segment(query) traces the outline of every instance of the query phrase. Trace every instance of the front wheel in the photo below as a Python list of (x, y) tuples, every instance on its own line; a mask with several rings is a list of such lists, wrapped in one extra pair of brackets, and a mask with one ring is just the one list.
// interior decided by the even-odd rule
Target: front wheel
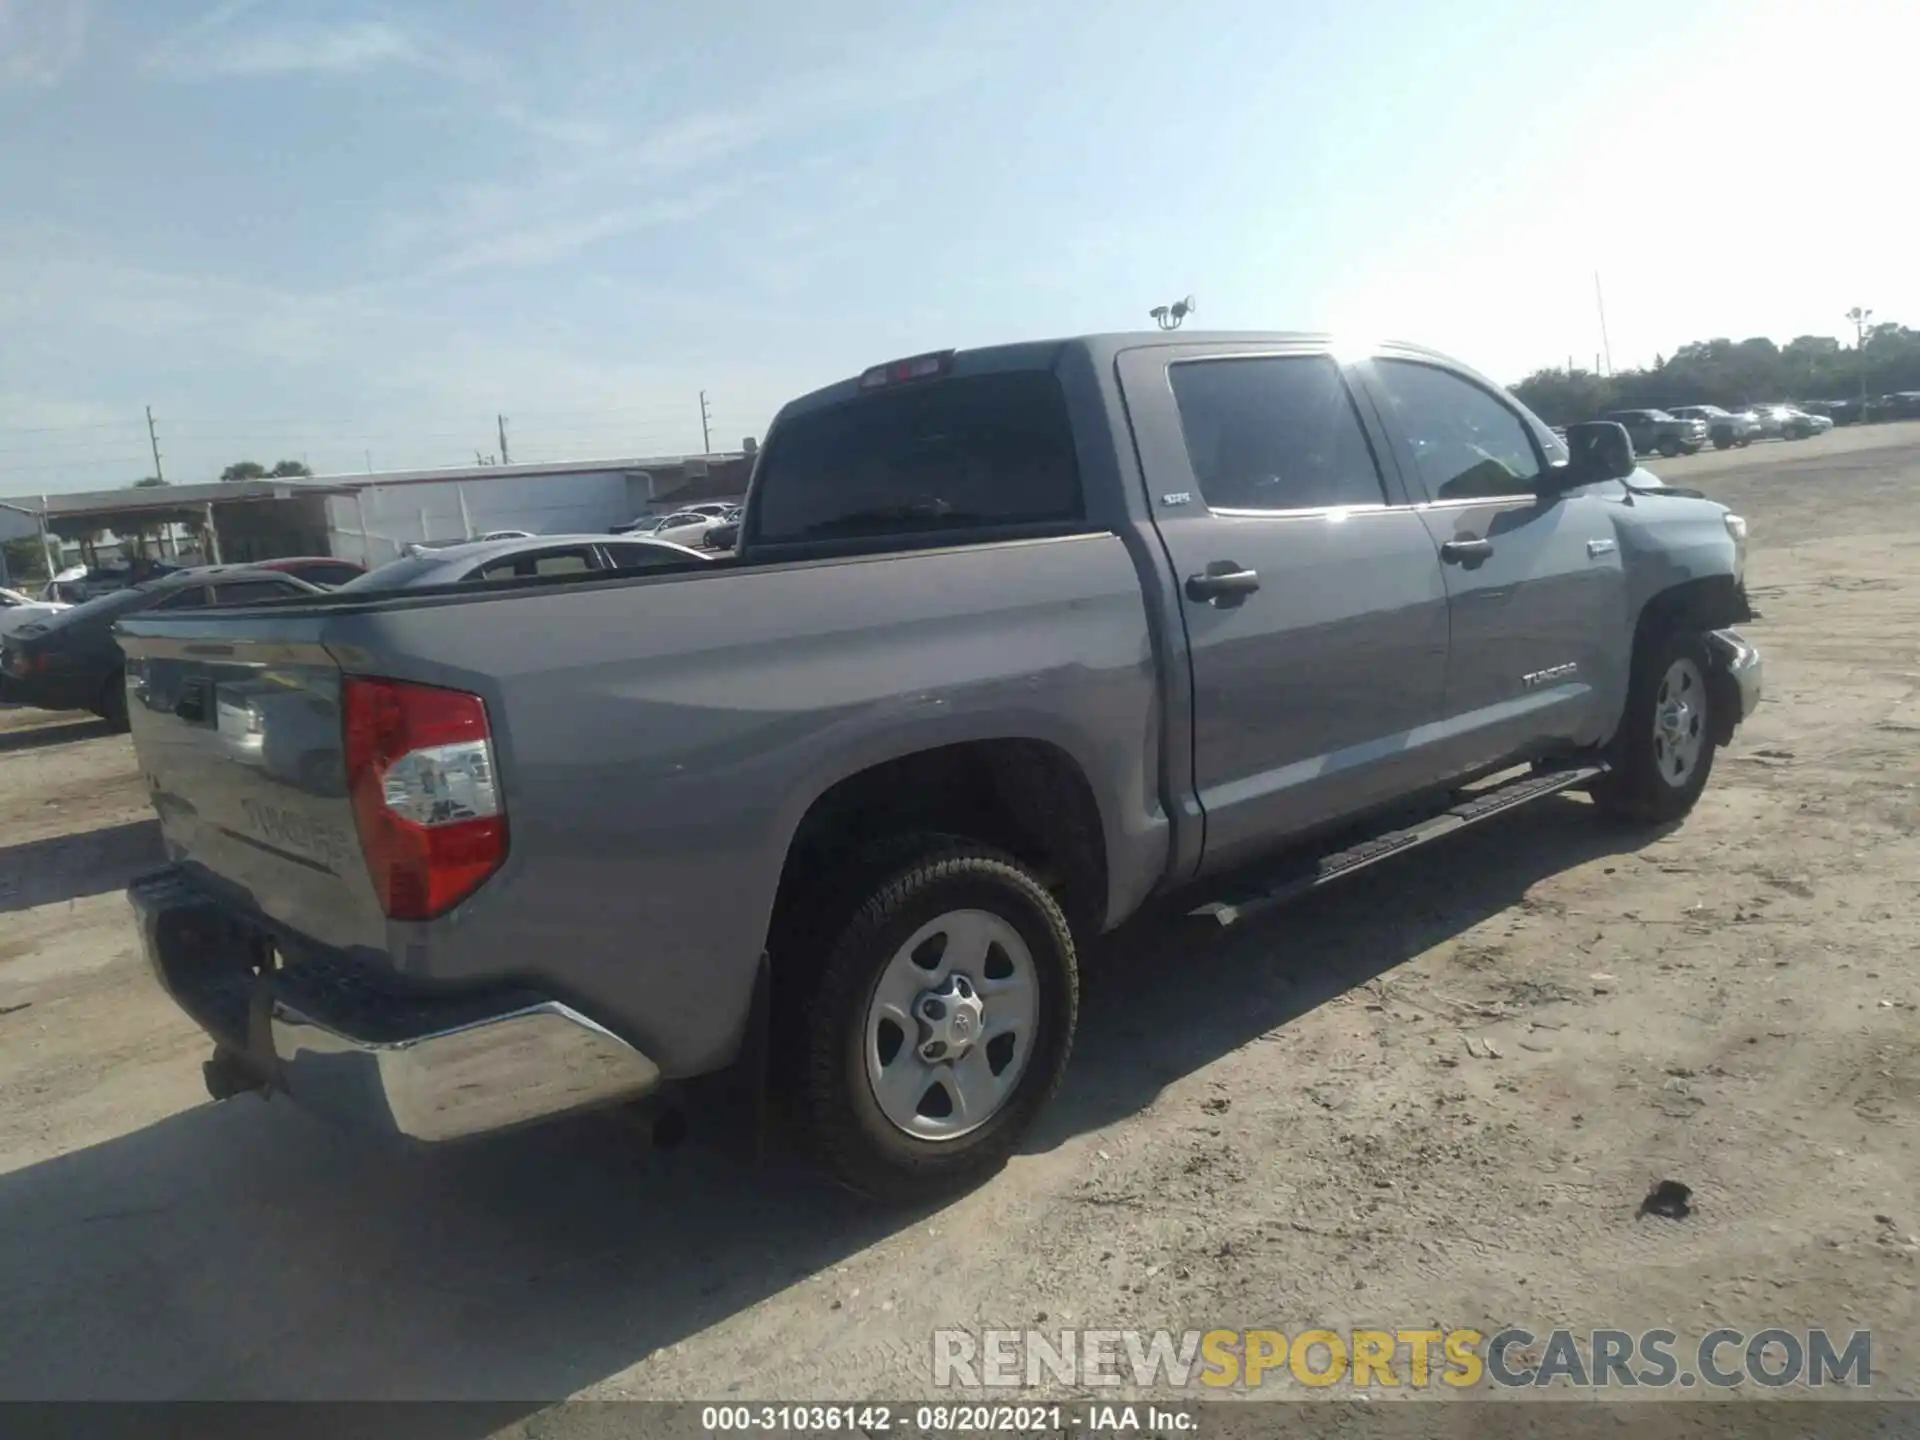
[(1057, 1087), (1071, 1048), (1078, 1003), (1077, 963), (1071, 932), (1060, 908), (1040, 881), (1010, 855), (964, 841), (942, 837), (915, 854), (899, 851), (849, 896), (855, 908), (836, 926), (806, 1009), (799, 1090), (801, 1124), (810, 1148), (833, 1177), (860, 1193), (885, 1202), (912, 1204), (976, 1183), (1002, 1166)]
[(1681, 818), (1693, 808), (1710, 777), (1715, 751), (1709, 681), (1710, 661), (1704, 640), (1694, 632), (1669, 631), (1648, 636), (1637, 647), (1622, 721), (1609, 750), (1610, 771), (1593, 784), (1592, 795), (1604, 810), (1637, 820), (1659, 822)]
[(1736, 442), (1728, 435), (1721, 433), (1714, 436), (1712, 442), (1715, 449), (1723, 451), (1733, 446)]
[(1668, 436), (1660, 439), (1657, 443), (1658, 453), (1667, 458), (1675, 458), (1680, 452), (1680, 444), (1675, 438)]

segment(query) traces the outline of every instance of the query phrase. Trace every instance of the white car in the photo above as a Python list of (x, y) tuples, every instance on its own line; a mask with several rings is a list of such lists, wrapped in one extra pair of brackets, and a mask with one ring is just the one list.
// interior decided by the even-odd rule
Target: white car
[(721, 513), (710, 513), (693, 509), (677, 512), (664, 518), (656, 528), (649, 532), (650, 537), (676, 544), (694, 547), (702, 545), (709, 531), (724, 522), (724, 506)]
[(8, 633), (20, 626), (42, 620), (72, 607), (62, 602), (35, 600), (19, 592), (8, 589), (0, 589), (0, 634)]

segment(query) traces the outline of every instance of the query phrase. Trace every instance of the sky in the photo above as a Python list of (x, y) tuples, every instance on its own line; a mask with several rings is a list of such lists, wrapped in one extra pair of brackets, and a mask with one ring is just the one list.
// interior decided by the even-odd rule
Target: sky
[(210, 481), (230, 460), (299, 458), (321, 473), (464, 464), (496, 453), (502, 414), (512, 461), (698, 452), (705, 391), (716, 450), (761, 434), (782, 400), (889, 358), (939, 348), (1146, 326), (1149, 307), (1195, 295), (1194, 328), (1318, 329), (1431, 343), (1502, 379), (1601, 354), (1596, 272), (1616, 368), (1713, 336), (1851, 334), (1849, 306), (1920, 327), (1913, 105), (1920, 8), (1905, 0), (1765, 4), (1638, 0), (1576, 6), (1553, 0), (952, 1), (936, 5), (816, 0), (711, 0), (703, 6), (518, 0), (0, 0), (0, 495), (116, 487), (150, 474), (149, 405), (169, 481)]

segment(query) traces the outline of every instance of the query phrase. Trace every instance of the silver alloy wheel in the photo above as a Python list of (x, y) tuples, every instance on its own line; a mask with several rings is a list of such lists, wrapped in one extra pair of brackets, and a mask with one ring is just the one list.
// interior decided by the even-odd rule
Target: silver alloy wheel
[(1692, 659), (1681, 657), (1671, 663), (1661, 681), (1656, 694), (1653, 741), (1654, 761), (1664, 783), (1677, 790), (1688, 783), (1698, 764), (1705, 739), (1707, 714), (1707, 690), (1700, 670)]
[(886, 963), (874, 987), (862, 1033), (865, 1073), (880, 1111), (901, 1131), (921, 1140), (952, 1141), (977, 1129), (1000, 1111), (1013, 1093), (1033, 1051), (1039, 1011), (1038, 977), (1030, 948), (1009, 922), (985, 910), (951, 910), (917, 929)]

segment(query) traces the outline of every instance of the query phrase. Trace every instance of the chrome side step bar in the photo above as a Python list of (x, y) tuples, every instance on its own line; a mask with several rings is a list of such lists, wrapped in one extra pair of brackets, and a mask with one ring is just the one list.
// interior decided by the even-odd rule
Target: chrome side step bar
[(1503, 783), (1469, 793), (1448, 808), (1405, 828), (1383, 832), (1340, 850), (1299, 859), (1274, 874), (1252, 881), (1230, 899), (1213, 901), (1195, 908), (1190, 914), (1215, 919), (1223, 928), (1250, 918), (1379, 861), (1515, 809), (1534, 800), (1583, 784), (1606, 772), (1606, 765), (1595, 763), (1525, 773)]

